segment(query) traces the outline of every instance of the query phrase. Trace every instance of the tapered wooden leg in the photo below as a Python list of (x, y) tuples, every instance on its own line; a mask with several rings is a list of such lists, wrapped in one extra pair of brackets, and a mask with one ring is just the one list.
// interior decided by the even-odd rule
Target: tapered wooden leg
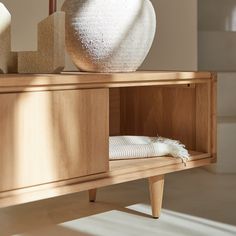
[(161, 212), (163, 195), (164, 183), (164, 175), (162, 175), (160, 176), (151, 177), (147, 180), (149, 180), (149, 187), (151, 204), (152, 210), (152, 214), (153, 218), (158, 219), (160, 216)]
[(96, 197), (97, 189), (91, 189), (93, 190), (89, 190), (89, 201), (91, 202), (95, 202), (96, 201)]

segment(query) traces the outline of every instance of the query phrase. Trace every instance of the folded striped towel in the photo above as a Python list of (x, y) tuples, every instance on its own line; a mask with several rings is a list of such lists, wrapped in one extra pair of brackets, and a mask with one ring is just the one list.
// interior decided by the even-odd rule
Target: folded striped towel
[(170, 155), (176, 158), (181, 158), (185, 164), (189, 158), (189, 154), (184, 145), (178, 141), (165, 138), (161, 137), (157, 137), (135, 136), (113, 136), (109, 138), (109, 156), (111, 160), (127, 159), (155, 157), (162, 156)]

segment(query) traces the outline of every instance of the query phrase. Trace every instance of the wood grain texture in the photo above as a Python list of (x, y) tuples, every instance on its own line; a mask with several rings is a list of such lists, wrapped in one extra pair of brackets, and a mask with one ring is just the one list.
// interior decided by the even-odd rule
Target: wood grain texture
[(0, 191), (3, 191), (67, 179), (99, 173), (108, 171), (108, 91), (103, 89), (96, 90), (81, 90), (49, 92), (25, 93), (0, 94), (0, 128), (1, 132), (0, 141)]
[(109, 106), (110, 110), (109, 111), (110, 113), (109, 117), (110, 123), (109, 127), (110, 127), (109, 131), (110, 135), (114, 136), (120, 134), (120, 97), (120, 89), (118, 88), (114, 88), (116, 89), (110, 89), (109, 92)]
[[(112, 130), (115, 130), (115, 126), (119, 126), (121, 135), (139, 135), (154, 136), (158, 135), (169, 138), (179, 140), (186, 145), (187, 149), (210, 153), (211, 146), (215, 148), (216, 144), (215, 134), (216, 132), (216, 87), (215, 82), (205, 81), (205, 83), (184, 85), (158, 86), (120, 88), (120, 93), (119, 97), (114, 95), (113, 93), (110, 93), (110, 99), (112, 102), (112, 110), (120, 113), (120, 122), (118, 121), (112, 123)], [(114, 120), (118, 118), (113, 111), (110, 115), (110, 120)], [(114, 135), (111, 131), (110, 135)]]
[(149, 188), (150, 198), (152, 210), (152, 214), (153, 218), (157, 218), (156, 219), (160, 217), (162, 205), (163, 196), (164, 186), (164, 175), (160, 175), (160, 176), (149, 177), (148, 179), (149, 183)]
[(211, 83), (206, 83), (208, 84), (202, 84), (197, 86), (196, 89), (196, 148), (198, 151), (205, 152), (211, 152), (211, 133), (210, 133), (212, 128), (211, 121), (211, 98), (212, 100), (211, 93)]
[(203, 83), (207, 80), (211, 80), (211, 74), (204, 72), (196, 72), (192, 73), (188, 72), (184, 73), (176, 72), (138, 72), (134, 73), (121, 73), (107, 74), (101, 73), (97, 74), (93, 73), (80, 73), (60, 74), (56, 75), (50, 74), (46, 75), (40, 74), (28, 75), (30, 74), (16, 74), (0, 75), (0, 92), (28, 91), (46, 91), (67, 89), (90, 88), (109, 88), (141, 86), (164, 85), (176, 85), (196, 83)]
[[(137, 173), (148, 170), (153, 168), (155, 169), (167, 166), (175, 165), (176, 164), (180, 164), (184, 166), (181, 160), (170, 157), (154, 157), (152, 158), (136, 159), (130, 160), (126, 160), (110, 161), (110, 172), (87, 176), (85, 177), (81, 177), (45, 184), (28, 188), (23, 188), (15, 190), (0, 192), (0, 198), (5, 198), (11, 196), (15, 196), (20, 194), (24, 194), (28, 192), (41, 191), (54, 188), (60, 188), (60, 187), (83, 183), (93, 181), (94, 179), (101, 180), (113, 176), (126, 175), (132, 173)], [(190, 151), (191, 158), (190, 159), (191, 162), (188, 163), (187, 167), (194, 161), (206, 159), (210, 159), (211, 155), (206, 153), (202, 153)]]
[(196, 107), (196, 102), (195, 87), (182, 86), (170, 87), (166, 86), (166, 87), (153, 86), (151, 87), (123, 88), (121, 90), (121, 119), (120, 123), (122, 135), (136, 135), (155, 136), (159, 135), (165, 137), (179, 140), (186, 145), (188, 149), (195, 150), (195, 138), (196, 132), (195, 127), (196, 117), (195, 119)]
[(211, 85), (211, 154), (212, 152), (213, 157), (217, 158), (217, 74), (215, 73), (212, 74), (212, 80), (213, 78)]
[[(166, 157), (161, 157), (145, 158), (141, 159), (125, 160), (110, 161), (110, 173), (111, 171), (113, 175), (122, 175), (132, 173), (142, 172), (143, 170), (147, 170), (151, 169), (160, 168), (173, 165), (176, 164), (182, 164), (184, 167), (184, 164), (181, 159), (165, 156)], [(190, 159), (190, 163), (195, 161), (204, 159), (212, 157), (211, 156), (211, 154), (207, 153), (202, 153), (190, 151), (190, 155), (191, 155)], [(187, 163), (186, 167), (188, 168), (189, 167), (189, 163)]]
[(170, 173), (208, 165), (215, 162), (214, 158), (210, 157), (204, 158), (206, 157), (199, 153), (193, 156), (192, 155), (192, 160), (188, 162), (186, 167), (180, 160), (169, 157), (159, 160), (155, 159), (161, 164), (153, 166), (153, 162), (144, 166), (142, 162), (136, 165), (136, 170), (131, 170), (131, 166), (126, 163), (125, 161), (121, 161), (117, 167), (116, 160), (110, 163), (110, 173), (106, 177), (95, 179), (88, 181), (69, 183), (64, 182), (64, 184), (57, 187), (51, 187), (44, 189), (39, 188), (41, 187), (26, 188), (23, 192), (22, 190), (10, 191), (6, 193), (0, 193), (0, 208), (15, 205), (31, 202), (37, 201), (50, 198), (64, 195), (93, 189), (126, 182), (147, 178), (158, 175), (162, 175)]

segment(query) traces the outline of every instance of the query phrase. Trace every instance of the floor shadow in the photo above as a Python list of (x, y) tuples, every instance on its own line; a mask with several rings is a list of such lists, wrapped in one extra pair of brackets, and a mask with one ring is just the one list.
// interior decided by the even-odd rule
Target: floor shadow
[(236, 188), (236, 175), (219, 175), (211, 173), (199, 168), (194, 170), (185, 171), (180, 173), (174, 173), (166, 177), (166, 184), (163, 207), (169, 210), (199, 217), (215, 221), (232, 225), (236, 225), (236, 216), (235, 209), (236, 201), (234, 189)]
[(22, 236), (56, 236), (92, 236), (92, 234), (90, 234), (80, 231), (71, 229), (61, 226), (56, 225), (51, 227), (45, 228), (43, 230), (39, 230), (34, 232), (35, 231), (28, 233), (24, 233), (20, 235)]
[(139, 189), (140, 180), (139, 182), (132, 182), (130, 186), (126, 187), (125, 185), (121, 184), (104, 188), (98, 191), (98, 198), (96, 203), (92, 203), (88, 202), (88, 196), (87, 192), (83, 192), (36, 202), (7, 208), (0, 210), (0, 225), (1, 231), (8, 235), (17, 234), (54, 225), (60, 224), (66, 222), (88, 217), (115, 210), (126, 213), (144, 217), (152, 217), (150, 215), (130, 209), (126, 208), (127, 206), (137, 204), (141, 202), (148, 202), (148, 197), (147, 186), (143, 189)]
[[(38, 230), (50, 227), (55, 227), (59, 224), (68, 225), (68, 222), (73, 222), (79, 230), (84, 230), (84, 221), (87, 228), (93, 222), (100, 227), (109, 225), (111, 220), (113, 226), (118, 220), (120, 224), (127, 223), (125, 219), (126, 217), (131, 220), (143, 222), (142, 224), (158, 224), (164, 220), (165, 224), (170, 223), (165, 220), (167, 216), (173, 216), (169, 212), (176, 212), (177, 215), (186, 214), (188, 219), (189, 225), (191, 221), (191, 217), (200, 217), (204, 222), (208, 224), (207, 220), (215, 221), (218, 228), (219, 222), (231, 225), (236, 225), (236, 214), (233, 206), (236, 204), (235, 195), (236, 184), (235, 175), (215, 175), (199, 168), (195, 170), (180, 172), (166, 176), (163, 208), (168, 210), (163, 210), (163, 217), (158, 221), (150, 221), (151, 217), (151, 210), (150, 206), (147, 182), (144, 180), (121, 184), (99, 189), (97, 203), (88, 203), (88, 193), (84, 192), (42, 201), (4, 209), (0, 210), (0, 225), (1, 231), (7, 235), (11, 235)], [(114, 216), (117, 219), (110, 219), (110, 215)], [(178, 216), (174, 218), (180, 219)]]

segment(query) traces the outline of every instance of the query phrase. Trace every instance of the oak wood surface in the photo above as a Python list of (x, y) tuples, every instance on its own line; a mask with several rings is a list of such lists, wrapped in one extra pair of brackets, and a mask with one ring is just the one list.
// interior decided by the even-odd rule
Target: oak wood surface
[(81, 90), (27, 93), (22, 93), (0, 94), (0, 128), (1, 132), (0, 139), (0, 191), (3, 191), (35, 185), (99, 173), (108, 171), (108, 134), (109, 130), (108, 123), (108, 91), (104, 89), (99, 89), (95, 90)]
[(164, 187), (164, 175), (160, 175), (160, 176), (149, 177), (148, 179), (149, 183), (149, 188), (150, 198), (152, 210), (152, 214), (153, 218), (159, 218), (161, 213), (162, 204)]
[[(46, 187), (42, 186), (35, 186), (31, 188), (27, 188), (13, 191), (9, 191), (0, 193), (0, 208), (15, 205), (36, 201), (73, 193), (83, 191), (90, 190), (95, 188), (99, 188), (107, 186), (151, 177), (157, 175), (163, 175), (169, 173), (175, 172), (208, 165), (215, 162), (215, 158), (213, 158), (208, 154), (201, 153), (197, 153), (193, 152), (191, 159), (186, 166), (181, 162), (181, 160), (170, 157), (159, 157), (151, 159), (126, 161), (110, 161), (110, 169), (109, 173), (105, 176), (96, 178), (96, 174), (93, 179), (82, 181), (78, 178), (73, 180), (64, 181), (60, 184)], [(157, 163), (154, 165), (155, 161)]]
[[(183, 87), (179, 86), (173, 87), (151, 86), (153, 87), (143, 87), (121, 88), (120, 93), (121, 100), (120, 104), (120, 118), (121, 116), (120, 124), (120, 131), (121, 135), (131, 135), (160, 136), (169, 138), (179, 140), (186, 145), (188, 149), (195, 150), (196, 146), (196, 88), (187, 86)], [(202, 84), (203, 87), (206, 84)]]
[(212, 75), (212, 80), (213, 78), (211, 85), (211, 131), (210, 135), (211, 139), (211, 147), (210, 147), (212, 155), (215, 158), (217, 158), (217, 75), (216, 73)]
[[(165, 156), (167, 157), (140, 158), (142, 159), (122, 160), (110, 161), (110, 171), (106, 173), (97, 174), (88, 176), (75, 178), (66, 180), (60, 181), (44, 184), (33, 186), (29, 188), (22, 188), (15, 190), (0, 192), (0, 197), (8, 197), (13, 195), (22, 194), (31, 191), (31, 192), (36, 191), (42, 191), (46, 189), (55, 188), (59, 188), (63, 186), (70, 185), (77, 183), (89, 182), (95, 179), (103, 179), (108, 177), (112, 175), (122, 175), (132, 173), (140, 172), (140, 171), (158, 168), (175, 164), (181, 164), (182, 162), (181, 160)], [(190, 151), (190, 161), (195, 161), (210, 158), (212, 156), (208, 153), (202, 153)], [(187, 166), (188, 168), (189, 162)]]
[(187, 149), (210, 153), (212, 147), (216, 145), (216, 107), (216, 86), (212, 87), (215, 82), (209, 81), (205, 81), (205, 83), (186, 85), (157, 86), (143, 87), (132, 87), (116, 89), (110, 89), (110, 135), (124, 135), (137, 135), (156, 136), (156, 135), (179, 140), (186, 145)]
[(205, 152), (211, 152), (210, 148), (211, 144), (211, 133), (210, 133), (212, 128), (211, 123), (211, 105), (212, 101), (211, 92), (211, 83), (206, 83), (208, 84), (202, 84), (197, 86), (196, 89), (196, 148), (198, 151)]
[(93, 73), (75, 73), (53, 74), (14, 74), (0, 75), (0, 92), (29, 91), (46, 91), (71, 89), (86, 88), (105, 88), (120, 87), (141, 86), (164, 85), (171, 85), (175, 84), (180, 85), (182, 84), (201, 83), (207, 80), (211, 79), (211, 73), (205, 72), (137, 72), (133, 73), (123, 73), (105, 74), (101, 73), (97, 74)]
[(119, 88), (109, 89), (109, 122), (110, 120), (109, 129), (109, 134), (114, 136), (115, 135), (120, 135), (120, 98), (120, 90)]

